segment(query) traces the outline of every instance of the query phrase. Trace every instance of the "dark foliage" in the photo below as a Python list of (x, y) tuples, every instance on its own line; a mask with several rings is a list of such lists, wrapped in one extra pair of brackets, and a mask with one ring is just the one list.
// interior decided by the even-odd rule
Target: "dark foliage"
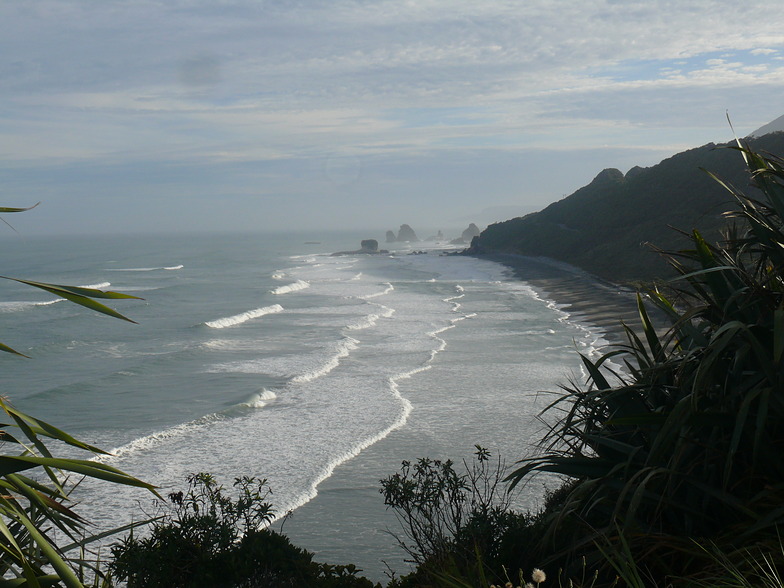
[(487, 450), (478, 446), (472, 465), (464, 462), (464, 473), (459, 473), (452, 462), (421, 458), (415, 463), (403, 462), (400, 472), (381, 481), (385, 504), (394, 511), (403, 529), (403, 536), (396, 536), (401, 546), (418, 566), (414, 572), (391, 583), (396, 588), (442, 586), (445, 575), (469, 579), (478, 585), (487, 577), (500, 582), (503, 566), (533, 567), (527, 558), (544, 531), (536, 515), (515, 512), (509, 509), (510, 496), (501, 483), (505, 469), (500, 459), (493, 461)]
[[(569, 476), (574, 480), (561, 507), (550, 513), (549, 546), (577, 556), (588, 554), (593, 563), (634, 559), (661, 583), (672, 572), (693, 579), (712, 575), (715, 561), (701, 545), (712, 545), (731, 558), (753, 545), (770, 555), (772, 568), (784, 566), (778, 531), (784, 519), (784, 396), (784, 161), (772, 156), (765, 157), (739, 146), (757, 190), (753, 199), (724, 182), (737, 206), (730, 216), (737, 224), (727, 229), (721, 242), (712, 245), (696, 230), (690, 235), (691, 247), (667, 256), (680, 278), (672, 283), (671, 296), (652, 290), (647, 298), (670, 317), (673, 326), (664, 336), (655, 330), (640, 296), (641, 335), (626, 327), (628, 343), (594, 361), (582, 358), (589, 376), (587, 386), (574, 386), (548, 410), (563, 410), (563, 416), (547, 437), (544, 455), (524, 461), (511, 477), (517, 482), (533, 471), (549, 471)], [(614, 372), (608, 369), (609, 361), (622, 361), (626, 370)]]
[(371, 581), (357, 575), (361, 570), (352, 565), (341, 566), (313, 562), (313, 554), (291, 544), (285, 536), (261, 527), (269, 522), (275, 513), (267, 500), (270, 493), (265, 481), (247, 477), (236, 479), (234, 485), (240, 494), (236, 500), (226, 495), (223, 488), (210, 474), (201, 473), (189, 476), (189, 491), (169, 494), (169, 503), (161, 505), (163, 512), (147, 536), (139, 538), (131, 535), (112, 548), (113, 560), (108, 566), (115, 577), (127, 583), (128, 588), (268, 588), (310, 586), (317, 588), (375, 588)]

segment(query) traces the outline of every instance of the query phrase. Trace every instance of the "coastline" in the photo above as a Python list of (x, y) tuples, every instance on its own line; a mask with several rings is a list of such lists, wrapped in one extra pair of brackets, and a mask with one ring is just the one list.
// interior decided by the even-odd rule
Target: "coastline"
[[(497, 439), (482, 437), (480, 431), (471, 430), (468, 423), (453, 422), (453, 431), (436, 433), (437, 422), (442, 419), (443, 406), (424, 406), (413, 397), (415, 408), (405, 426), (394, 430), (381, 441), (367, 447), (354, 458), (344, 463), (319, 484), (317, 497), (295, 510), (289, 520), (280, 520), (272, 526), (282, 530), (296, 544), (315, 552), (317, 560), (339, 563), (355, 563), (371, 579), (385, 583), (385, 564), (399, 575), (408, 571), (405, 554), (388, 531), (399, 528), (393, 513), (386, 510), (379, 492), (379, 480), (396, 472), (402, 459), (414, 460), (425, 455), (446, 451), (445, 457), (459, 458), (470, 456), (475, 442), (491, 448)], [(549, 259), (497, 254), (473, 256), (505, 266), (509, 274), (531, 286), (537, 297), (568, 315), (569, 321), (581, 325), (595, 334), (598, 349), (627, 341), (620, 322), (637, 329), (640, 323), (634, 291), (599, 279), (578, 268)], [(519, 455), (538, 441), (543, 431), (532, 431), (518, 434)], [(449, 389), (445, 373), (435, 369), (419, 375), (417, 387), (427, 386), (427, 379), (438, 379)], [(539, 497), (542, 486), (537, 481), (531, 491)], [(445, 396), (443, 401), (451, 402), (454, 398)], [(530, 505), (536, 508), (538, 497)]]
[(504, 265), (519, 279), (529, 284), (539, 293), (542, 298), (553, 302), (560, 309), (568, 313), (571, 319), (602, 331), (607, 342), (612, 345), (627, 343), (622, 323), (638, 331), (640, 324), (640, 319), (635, 290), (599, 278), (575, 266), (547, 258), (539, 258), (510, 254), (497, 253), (476, 255), (474, 257), (491, 261)]

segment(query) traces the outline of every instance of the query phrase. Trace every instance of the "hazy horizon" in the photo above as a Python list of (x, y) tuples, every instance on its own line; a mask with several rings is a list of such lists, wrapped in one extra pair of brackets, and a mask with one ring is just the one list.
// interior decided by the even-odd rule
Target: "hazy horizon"
[(700, 1), (687, 4), (593, 0), (585, 2), (424, 0), (403, 2), (346, 0), (305, 2), (232, 0), (129, 1), (44, 0), (0, 5), (0, 67), (1, 205), (41, 207), (7, 219), (21, 232), (58, 234), (257, 230), (396, 230), (405, 222), (420, 232), (491, 222), (537, 210), (590, 182), (601, 169), (652, 165), (682, 150), (732, 138), (726, 112), (740, 137), (780, 116), (784, 76), (784, 19), (761, 2)]

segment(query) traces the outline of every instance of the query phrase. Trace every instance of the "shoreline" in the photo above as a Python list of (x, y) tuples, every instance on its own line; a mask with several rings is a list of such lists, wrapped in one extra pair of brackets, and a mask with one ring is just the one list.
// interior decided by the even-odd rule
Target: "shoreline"
[(568, 313), (571, 319), (601, 330), (609, 345), (626, 344), (627, 340), (622, 323), (637, 331), (640, 327), (640, 319), (635, 290), (599, 278), (575, 266), (547, 258), (539, 258), (500, 253), (492, 254), (472, 255), (477, 258), (495, 262), (507, 267), (516, 278), (529, 284), (538, 292), (543, 299), (553, 302), (558, 308)]
[[(316, 497), (295, 510), (291, 518), (276, 521), (272, 526), (287, 535), (295, 544), (315, 552), (317, 560), (343, 564), (352, 563), (363, 569), (369, 578), (386, 584), (385, 574), (392, 568), (399, 575), (410, 570), (405, 554), (388, 532), (399, 528), (394, 514), (385, 508), (379, 492), (378, 480), (397, 471), (402, 459), (413, 460), (433, 452), (435, 440), (430, 418), (439, 419), (438, 410), (434, 413), (411, 399), (415, 406), (412, 414), (405, 426), (394, 430), (381, 441), (363, 449), (358, 455), (343, 463), (318, 485)], [(596, 349), (605, 353), (608, 346), (627, 342), (621, 321), (637, 330), (640, 322), (634, 290), (600, 280), (578, 268), (543, 258), (496, 254), (473, 256), (503, 266), (508, 275), (529, 285), (537, 298), (569, 316), (567, 321), (578, 324), (596, 335)], [(473, 448), (473, 442), (462, 448), (457, 442), (450, 449), (458, 455)], [(324, 534), (324, 529), (334, 529), (333, 533)], [(486, 439), (481, 442), (492, 447)], [(429, 372), (424, 377), (435, 377)]]

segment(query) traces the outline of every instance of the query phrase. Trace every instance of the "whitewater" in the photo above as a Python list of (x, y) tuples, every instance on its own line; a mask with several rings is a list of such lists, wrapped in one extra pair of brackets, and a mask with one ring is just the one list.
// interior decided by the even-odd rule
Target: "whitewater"
[[(0, 306), (4, 341), (34, 358), (28, 362), (4, 358), (5, 391), (20, 408), (112, 453), (101, 459), (159, 487), (162, 495), (182, 488), (189, 473), (210, 471), (229, 487), (235, 476), (255, 476), (269, 480), (277, 514), (295, 513), (291, 520), (278, 521), (297, 543), (336, 563), (358, 563), (371, 576), (383, 580), (384, 560), (405, 563), (385, 527), (393, 524), (378, 493), (378, 479), (395, 472), (402, 460), (429, 457), (469, 458), (476, 443), (484, 445), (510, 462), (530, 454), (544, 427), (537, 415), (552, 398), (547, 394), (571, 377), (581, 377), (577, 352), (592, 354), (605, 343), (601, 332), (581, 322), (498, 263), (444, 254), (449, 247), (431, 244), (426, 255), (412, 255), (409, 245), (391, 246), (390, 254), (332, 256), (331, 252), (350, 250), (366, 235), (332, 233), (321, 235), (226, 235), (69, 238), (14, 241), (4, 248), (4, 273), (30, 279), (131, 292), (144, 298), (112, 305), (140, 324), (132, 325), (100, 316), (71, 304), (52, 304), (51, 295), (9, 283)], [(153, 496), (141, 491), (86, 482), (75, 494), (89, 519), (102, 529), (141, 519)], [(542, 497), (542, 485), (526, 488), (520, 505), (533, 508)]]

